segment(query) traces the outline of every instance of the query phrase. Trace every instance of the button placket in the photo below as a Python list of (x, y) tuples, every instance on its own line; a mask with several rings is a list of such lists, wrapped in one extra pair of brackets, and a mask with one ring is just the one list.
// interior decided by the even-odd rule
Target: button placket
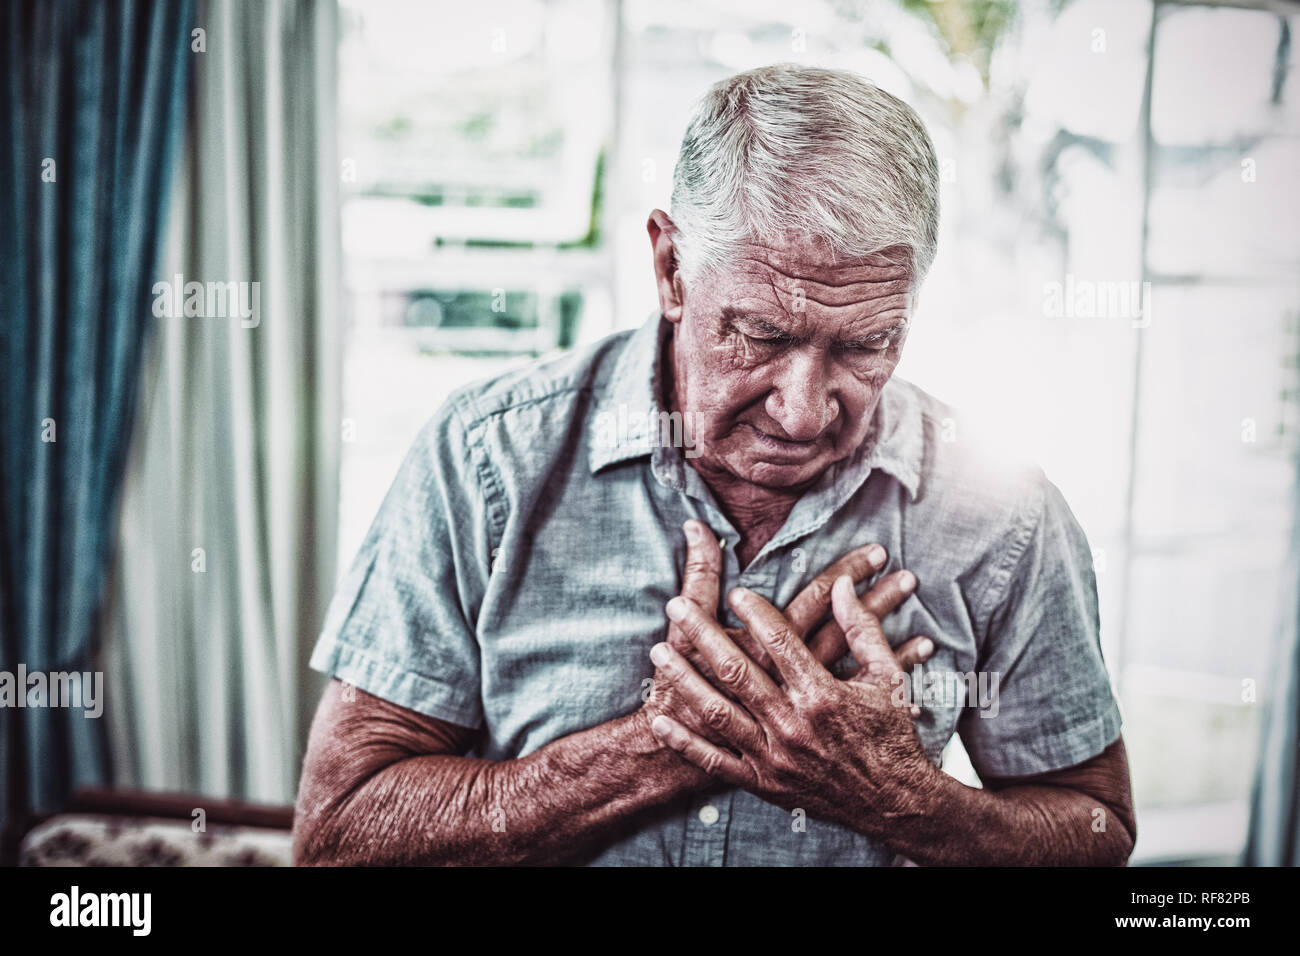
[(687, 834), (684, 866), (725, 866), (727, 831), (734, 792), (717, 792), (696, 797), (691, 804), (687, 818)]

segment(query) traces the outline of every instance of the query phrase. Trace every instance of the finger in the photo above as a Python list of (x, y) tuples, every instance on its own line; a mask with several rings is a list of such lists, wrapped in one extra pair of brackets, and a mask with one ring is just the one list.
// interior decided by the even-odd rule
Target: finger
[[(913, 668), (929, 659), (935, 650), (935, 645), (929, 637), (917, 635), (892, 651), (901, 671), (905, 673), (910, 672)], [(844, 640), (842, 631), (836, 622), (834, 626), (842, 649), (837, 652), (829, 660), (819, 657), (822, 663), (829, 668), (847, 652), (847, 644)], [(855, 666), (852, 672), (840, 676), (849, 679), (856, 675), (858, 668)], [(914, 716), (920, 713), (919, 707), (912, 707)], [(827, 624), (823, 630), (829, 629), (832, 625)]]
[(743, 788), (751, 784), (752, 775), (744, 761), (728, 751), (705, 740), (666, 715), (657, 715), (651, 723), (651, 729), (656, 737), (706, 773), (732, 785)]
[[(817, 660), (799, 635), (795, 633), (787, 619), (778, 610), (756, 593), (745, 588), (736, 588), (729, 593), (728, 598), (732, 608), (745, 624), (750, 634), (762, 644), (772, 659), (784, 683), (792, 689), (805, 689), (821, 677), (830, 677), (829, 673)], [(845, 576), (840, 579), (848, 582), (852, 590), (851, 579)]]
[(815, 625), (826, 615), (830, 608), (832, 586), (839, 576), (847, 574), (857, 583), (869, 577), (885, 565), (887, 557), (887, 551), (879, 544), (870, 544), (858, 548), (846, 554), (809, 582), (785, 609), (786, 616), (800, 638), (805, 638)]
[(742, 628), (726, 628), (725, 632), (739, 648), (767, 673), (772, 674), (774, 667), (770, 657), (764, 648)]
[(651, 648), (650, 656), (658, 671), (672, 681), (678, 696), (700, 721), (710, 739), (723, 741), (742, 751), (755, 752), (761, 747), (766, 736), (749, 714), (707, 682), (686, 660), (679, 652), (666, 643), (660, 643)]
[[(681, 594), (696, 603), (710, 615), (716, 617), (718, 607), (722, 558), (717, 539), (703, 522), (694, 519), (684, 522), (683, 528), (687, 542), (687, 552)], [(677, 649), (697, 668), (712, 674), (690, 642), (675, 625), (670, 624), (667, 639)]]
[(691, 643), (690, 639), (680, 630), (675, 623), (670, 622), (667, 631), (666, 640), (696, 668), (707, 676), (711, 676), (712, 672), (706, 663)]
[(915, 666), (929, 659), (935, 648), (934, 642), (927, 636), (915, 636), (894, 650), (894, 655), (902, 671), (909, 671)]
[(693, 519), (685, 522), (683, 526), (687, 541), (687, 552), (681, 594), (695, 603), (715, 617), (718, 611), (720, 594), (720, 579), (722, 571), (722, 554), (716, 537), (702, 522)]
[[(886, 617), (916, 589), (916, 577), (910, 570), (900, 570), (886, 576), (876, 583), (861, 600), (867, 610), (879, 619)], [(815, 657), (824, 665), (829, 666), (842, 657), (849, 649), (842, 629), (837, 621), (833, 618), (820, 628), (808, 644)]]
[(832, 606), (836, 619), (843, 630), (849, 648), (860, 668), (852, 680), (887, 685), (901, 670), (884, 635), (878, 618), (869, 612), (858, 599), (852, 581), (845, 576), (836, 581), (833, 591)]
[(833, 617), (817, 631), (813, 638), (808, 644), (809, 650), (818, 661), (828, 668), (841, 658), (848, 652), (848, 647), (843, 630)]
[(692, 644), (690, 640), (675, 623), (670, 621), (666, 638), (669, 643), (689, 660), (694, 667), (701, 668), (708, 674), (707, 665)]
[(666, 608), (669, 617), (677, 623), (710, 668), (720, 689), (731, 694), (753, 715), (760, 718), (782, 714), (789, 706), (787, 699), (768, 674), (738, 648), (716, 622), (708, 618), (700, 608), (684, 598), (678, 597), (669, 601)]
[(904, 569), (892, 573), (879, 580), (861, 599), (866, 609), (879, 619), (885, 618), (913, 593), (917, 583), (915, 575), (909, 570)]

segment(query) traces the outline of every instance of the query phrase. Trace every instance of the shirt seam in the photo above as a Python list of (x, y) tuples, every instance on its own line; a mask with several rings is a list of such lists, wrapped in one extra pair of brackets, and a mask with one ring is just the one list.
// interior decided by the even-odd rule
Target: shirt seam
[(577, 380), (583, 377), (575, 373), (547, 393), (520, 399), (486, 411), (476, 409), (475, 417), (467, 423), (467, 428), (476, 429), (486, 425), (489, 420), (526, 407), (559, 398), (573, 397), (593, 392), (595, 387), (592, 383), (582, 383)]
[(1040, 482), (1034, 482), (1037, 500), (1031, 520), (1027, 520), (1023, 511), (1018, 521), (1024, 528), (1003, 563), (997, 567), (975, 603), (977, 617), (986, 642), (989, 636), (987, 631), (994, 613), (1007, 598), (1011, 583), (1015, 577), (1014, 573), (1023, 561), (1034, 533), (1042, 524), (1046, 511), (1046, 498)]
[(478, 476), (481, 494), (490, 525), (490, 539), (494, 546), (498, 546), (504, 535), (506, 520), (499, 510), (498, 498), (505, 499), (504, 484), (490, 462), (484, 446), (486, 431), (486, 418), (471, 424), (466, 422), (459, 401), (450, 406), (466, 439), (466, 466), (472, 467)]

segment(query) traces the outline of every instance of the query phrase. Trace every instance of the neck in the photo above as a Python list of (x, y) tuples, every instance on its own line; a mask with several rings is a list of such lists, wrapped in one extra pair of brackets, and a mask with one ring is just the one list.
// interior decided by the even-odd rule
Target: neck
[(748, 565), (784, 524), (799, 497), (798, 493), (771, 490), (740, 481), (731, 476), (711, 476), (699, 470), (723, 512), (741, 535), (736, 548), (742, 569)]

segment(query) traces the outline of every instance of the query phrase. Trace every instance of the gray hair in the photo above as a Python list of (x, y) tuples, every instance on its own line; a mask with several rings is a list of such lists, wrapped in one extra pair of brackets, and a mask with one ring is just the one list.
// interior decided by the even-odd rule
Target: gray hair
[(851, 72), (784, 64), (743, 72), (714, 85), (698, 103), (685, 134), (674, 173), (670, 215), (678, 231), (673, 236), (683, 277), (688, 283), (700, 274), (728, 264), (738, 243), (777, 240), (806, 231), (824, 242), (836, 258), (859, 258), (904, 247), (914, 287), (919, 286), (935, 257), (938, 227), (938, 168), (932, 144), (919, 116), (907, 104)]

